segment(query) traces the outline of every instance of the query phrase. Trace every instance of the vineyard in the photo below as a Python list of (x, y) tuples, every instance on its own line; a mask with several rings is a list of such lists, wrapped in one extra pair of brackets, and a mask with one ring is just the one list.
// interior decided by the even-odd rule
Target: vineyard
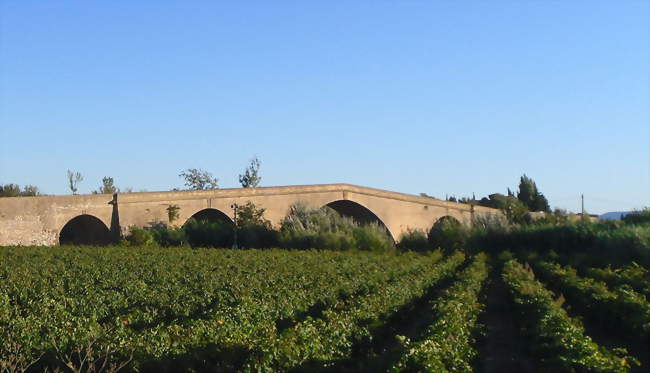
[(200, 249), (141, 247), (6, 247), (0, 249), (0, 365), (3, 372), (72, 371), (76, 372), (107, 371), (171, 372), (182, 371), (237, 372), (294, 372), (299, 371), (344, 372), (473, 372), (525, 371), (536, 372), (612, 372), (645, 371), (650, 343), (650, 272), (634, 262), (622, 268), (600, 267), (575, 268), (554, 258), (507, 254), (489, 256), (483, 253), (378, 253), (354, 251)]

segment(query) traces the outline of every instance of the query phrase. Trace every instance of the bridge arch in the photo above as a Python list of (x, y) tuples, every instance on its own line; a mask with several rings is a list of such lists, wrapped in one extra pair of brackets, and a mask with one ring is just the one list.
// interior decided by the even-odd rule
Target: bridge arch
[(108, 245), (114, 240), (108, 227), (98, 218), (92, 215), (84, 214), (73, 218), (66, 223), (61, 230), (59, 236), (59, 245)]
[(448, 215), (444, 215), (437, 219), (428, 232), (427, 238), (433, 245), (450, 249), (464, 241), (462, 230), (463, 224), (459, 220), (452, 216)]
[(357, 223), (362, 224), (376, 223), (383, 227), (386, 232), (391, 239), (395, 240), (393, 236), (384, 221), (377, 216), (373, 211), (361, 204), (350, 200), (337, 200), (328, 203), (323, 207), (327, 207), (331, 208), (343, 216), (350, 217)]
[(457, 218), (450, 215), (445, 215), (436, 219), (436, 220), (430, 229), (430, 234), (435, 229), (439, 229), (446, 225), (449, 226), (463, 226), (462, 222), (457, 219)]
[(184, 224), (186, 224), (190, 219), (194, 219), (199, 221), (220, 222), (224, 222), (230, 225), (234, 225), (233, 221), (230, 217), (220, 210), (213, 208), (207, 208), (198, 211), (192, 215), (186, 220)]

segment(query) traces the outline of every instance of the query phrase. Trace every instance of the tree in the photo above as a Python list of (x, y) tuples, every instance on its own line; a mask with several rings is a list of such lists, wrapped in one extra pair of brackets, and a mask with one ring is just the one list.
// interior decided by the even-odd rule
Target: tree
[(506, 216), (506, 217), (511, 224), (521, 224), (526, 223), (526, 217), (528, 213), (528, 209), (523, 202), (516, 198), (512, 197), (507, 197), (505, 201), (505, 205), (502, 209)]
[(484, 197), (477, 203), (481, 206), (493, 208), (498, 209), (504, 209), (507, 205), (507, 200), (514, 197), (509, 195), (505, 196), (499, 193), (492, 193), (488, 197)]
[(443, 216), (434, 223), (428, 234), (428, 242), (432, 248), (441, 248), (449, 252), (456, 250), (463, 249), (468, 236), (467, 230), (459, 221), (452, 217), (448, 216)]
[(250, 200), (246, 204), (237, 206), (237, 223), (236, 227), (239, 247), (258, 248), (263, 248), (274, 247), (278, 245), (278, 232), (273, 230), (271, 222), (264, 217), (265, 208), (257, 208)]
[(77, 194), (78, 188), (78, 184), (83, 181), (83, 176), (78, 172), (74, 172), (68, 169), (67, 173), (69, 185), (69, 187), (73, 195)]
[(539, 211), (550, 212), (550, 208), (547, 200), (545, 196), (539, 192), (535, 183), (532, 179), (528, 177), (524, 174), (520, 179), (519, 190), (517, 194), (517, 198), (531, 211)]
[(250, 164), (245, 170), (244, 174), (239, 174), (239, 181), (243, 188), (251, 188), (258, 187), (260, 183), (261, 179), (259, 172), (260, 162), (258, 158), (254, 157), (250, 162)]
[(3, 197), (15, 197), (20, 196), (20, 189), (19, 185), (10, 183), (11, 184), (0, 185), (0, 196)]
[(24, 187), (22, 193), (21, 191), (21, 196), (37, 196), (41, 194), (38, 187), (33, 185), (27, 185), (25, 186)]
[(37, 196), (41, 194), (38, 187), (33, 185), (28, 185), (24, 186), (22, 191), (20, 190), (20, 186), (16, 184), (10, 183), (11, 184), (0, 185), (0, 197), (7, 197), (30, 196)]
[(509, 189), (507, 196), (500, 193), (495, 193), (491, 194), (487, 197), (483, 197), (478, 203), (478, 205), (502, 210), (509, 223), (518, 224), (526, 222), (526, 215), (528, 212), (528, 208), (524, 204), (524, 203), (512, 195)]
[(187, 169), (181, 172), (178, 176), (185, 179), (185, 186), (192, 190), (199, 190), (218, 189), (218, 179), (212, 177), (211, 173), (199, 169), (191, 168), (192, 169)]
[(119, 192), (119, 188), (115, 187), (114, 184), (114, 179), (111, 177), (103, 177), (102, 180), (102, 184), (98, 190), (93, 192), (93, 194), (112, 194), (117, 193)]
[(174, 205), (169, 205), (166, 209), (168, 213), (168, 221), (171, 223), (178, 219), (180, 207), (178, 205), (172, 204)]
[(535, 197), (537, 194), (537, 189), (536, 185), (532, 179), (528, 177), (524, 174), (520, 179), (519, 190), (517, 194), (517, 198), (530, 210), (534, 206), (535, 202)]
[(245, 205), (239, 205), (237, 209), (237, 224), (239, 227), (250, 226), (262, 226), (271, 229), (271, 222), (264, 218), (265, 208), (258, 208), (249, 200)]
[(544, 195), (538, 192), (538, 193), (535, 200), (534, 209), (531, 211), (538, 211), (551, 212), (550, 207), (548, 201)]
[(624, 215), (620, 219), (627, 224), (641, 224), (650, 223), (650, 207), (646, 207), (641, 210), (637, 210)]

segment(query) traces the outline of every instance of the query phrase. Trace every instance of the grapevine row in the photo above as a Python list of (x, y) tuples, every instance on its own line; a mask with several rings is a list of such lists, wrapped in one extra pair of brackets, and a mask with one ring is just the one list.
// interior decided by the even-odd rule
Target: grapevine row
[(585, 314), (593, 318), (598, 318), (602, 321), (614, 319), (630, 334), (646, 340), (650, 339), (650, 305), (644, 296), (636, 292), (628, 285), (622, 285), (610, 290), (604, 282), (591, 278), (579, 276), (574, 268), (567, 266), (563, 267), (556, 263), (542, 261), (536, 263), (535, 267), (538, 271), (540, 277), (547, 281), (552, 288), (556, 288), (563, 293), (572, 304)]
[(422, 296), (428, 288), (443, 278), (450, 276), (465, 259), (464, 255), (457, 252), (444, 261), (403, 276), (372, 294), (347, 300), (324, 312), (322, 318), (309, 318), (280, 334), (266, 345), (260, 346), (259, 353), (251, 357), (244, 367), (246, 371), (286, 371), (309, 362), (326, 362), (349, 357), (353, 343), (372, 336), (372, 325), (384, 320), (409, 301)]
[(628, 372), (632, 365), (639, 364), (634, 358), (626, 355), (625, 351), (620, 349), (610, 350), (593, 342), (589, 336), (585, 335), (584, 329), (578, 320), (572, 319), (555, 299), (553, 293), (546, 289), (543, 284), (536, 280), (531, 269), (525, 267), (515, 260), (510, 260), (504, 264), (502, 275), (516, 306), (519, 315), (519, 319), (531, 337), (532, 349), (539, 359), (541, 364), (549, 371), (565, 372), (576, 371), (621, 372)]
[(646, 298), (650, 297), (650, 272), (645, 268), (635, 263), (631, 264), (621, 268), (614, 269), (610, 267), (602, 268), (589, 268), (584, 271), (586, 275), (597, 280), (606, 282), (609, 286), (621, 286), (626, 285), (630, 286), (636, 291), (646, 296)]
[(477, 357), (477, 352), (473, 346), (475, 341), (473, 335), (476, 331), (477, 320), (484, 307), (477, 297), (487, 277), (489, 269), (486, 260), (485, 254), (480, 253), (467, 268), (458, 274), (458, 280), (438, 298), (431, 302), (432, 310), (438, 316), (435, 322), (427, 327), (418, 342), (413, 343), (407, 339), (402, 337), (402, 342), (407, 348), (407, 352), (390, 372), (472, 372), (471, 362)]
[[(180, 355), (215, 344), (224, 349), (235, 347), (246, 350), (252, 349), (256, 340), (264, 339), (276, 333), (276, 320), (294, 320), (315, 305), (328, 308), (339, 300), (373, 293), (385, 283), (405, 273), (409, 273), (439, 260), (440, 254), (423, 257), (414, 255), (390, 256), (357, 255), (353, 253), (264, 251), (164, 250), (142, 250), (135, 252), (113, 248), (104, 250), (88, 248), (46, 252), (21, 253), (33, 256), (31, 263), (12, 258), (12, 252), (0, 250), (4, 265), (0, 267), (0, 323), (3, 339), (15, 341), (24, 347), (21, 352), (28, 360), (48, 351), (70, 351), (95, 340), (126, 357), (133, 352), (136, 362)], [(43, 270), (35, 271), (41, 263)]]

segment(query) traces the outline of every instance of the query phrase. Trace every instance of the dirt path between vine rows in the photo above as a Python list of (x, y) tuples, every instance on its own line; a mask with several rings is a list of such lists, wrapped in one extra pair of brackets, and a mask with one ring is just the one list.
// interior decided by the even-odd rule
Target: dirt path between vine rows
[(493, 272), (490, 277), (486, 294), (486, 309), (481, 321), (486, 327), (486, 335), (481, 345), (479, 358), (476, 363), (476, 371), (483, 373), (495, 373), (512, 372), (525, 373), (534, 372), (534, 365), (530, 358), (526, 355), (523, 348), (526, 344), (515, 323), (515, 315), (513, 311), (513, 307), (508, 298), (507, 289), (505, 284), (497, 273)]

